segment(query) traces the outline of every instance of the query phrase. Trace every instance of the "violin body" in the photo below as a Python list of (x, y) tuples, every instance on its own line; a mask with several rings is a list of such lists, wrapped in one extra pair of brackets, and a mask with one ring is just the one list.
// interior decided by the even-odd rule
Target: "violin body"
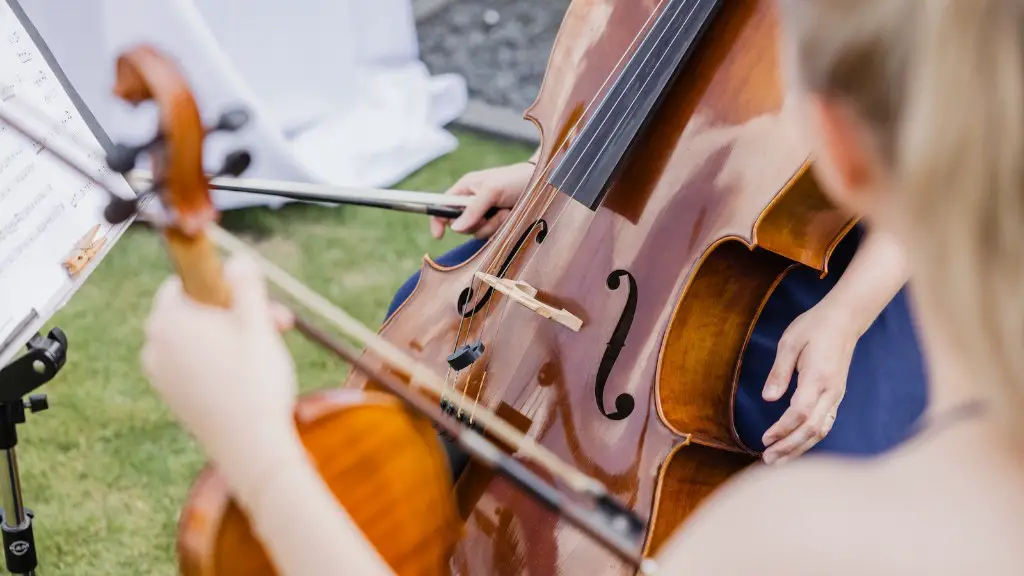
[[(297, 429), (319, 471), (346, 512), (381, 556), (398, 574), (414, 576), (440, 576), (449, 573), (447, 563), (460, 529), (452, 496), (452, 485), (444, 454), (429, 420), (412, 418), (407, 408), (391, 395), (351, 390), (332, 390), (301, 397), (296, 410)], [(214, 468), (207, 466), (192, 487), (179, 520), (177, 544), (180, 572), (184, 576), (266, 576), (278, 573), (251, 529), (246, 515), (233, 500), (225, 484)]]
[[(763, 304), (787, 272), (799, 263), (825, 272), (829, 254), (854, 222), (827, 202), (809, 174), (809, 148), (798, 136), (779, 76), (778, 22), (773, 1), (729, 0), (719, 3), (627, 151), (614, 159), (624, 127), (607, 130), (600, 125), (631, 120), (630, 100), (643, 101), (645, 84), (659, 79), (654, 59), (679, 48), (670, 44), (646, 44), (669, 11), (704, 10), (700, 0), (574, 0), (562, 24), (538, 100), (526, 113), (542, 133), (541, 156), (530, 186), (502, 229), (467, 263), (448, 269), (426, 259), (417, 288), (380, 331), (382, 336), (443, 373), (449, 369), (448, 358), (460, 345), (479, 342), (484, 350), (472, 365), (450, 376), (453, 394), (479, 402), (597, 481), (649, 523), (645, 553), (651, 555), (715, 487), (757, 459), (734, 432), (733, 402), (742, 356)], [(629, 574), (632, 570), (505, 481), (471, 464), (457, 481), (456, 496), (466, 529), (451, 559), (450, 572), (464, 576)], [(543, 317), (475, 280), (478, 271), (532, 286), (539, 301), (577, 316), (582, 325), (578, 331)], [(610, 161), (618, 167), (595, 202), (589, 170), (600, 172)], [(639, 66), (631, 91), (614, 82)], [(366, 377), (353, 372), (348, 387), (369, 387)], [(641, 63), (633, 56), (655, 47)], [(585, 166), (587, 174), (572, 173), (575, 165)], [(657, 31), (659, 42), (672, 33)]]

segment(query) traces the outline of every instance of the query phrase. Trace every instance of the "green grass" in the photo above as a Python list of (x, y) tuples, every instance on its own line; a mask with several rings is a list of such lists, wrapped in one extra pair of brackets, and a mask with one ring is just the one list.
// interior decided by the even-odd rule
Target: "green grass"
[[(40, 574), (77, 576), (175, 574), (174, 538), (177, 514), (190, 483), (203, 464), (203, 457), (143, 380), (138, 361), (143, 326), (154, 292), (170, 271), (157, 235), (146, 229), (134, 228), (125, 235), (84, 287), (52, 321), (68, 333), (70, 353), (64, 372), (41, 390), (49, 395), (51, 410), (32, 416), (20, 429), (19, 456), (26, 504), (38, 515), (35, 531), (41, 562)], [(370, 326), (378, 326), (396, 288), (418, 267), (424, 254), (438, 255), (463, 240), (449, 233), (441, 243), (430, 238), (425, 217), (369, 208), (332, 208), (296, 205), (277, 210), (256, 209), (228, 214), (224, 225), (259, 246), (264, 254)], [(442, 191), (466, 171), (527, 159), (530, 149), (461, 133), (458, 151), (428, 166), (401, 184), (403, 188)], [(291, 334), (287, 340), (296, 358), (303, 389), (337, 386), (348, 368)]]

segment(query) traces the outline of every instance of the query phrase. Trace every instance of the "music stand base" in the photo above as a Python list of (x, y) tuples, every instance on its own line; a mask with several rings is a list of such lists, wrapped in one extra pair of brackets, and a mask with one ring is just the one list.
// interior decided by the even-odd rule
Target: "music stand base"
[(33, 514), (31, 510), (25, 509), (25, 521), (18, 527), (9, 527), (5, 516), (0, 510), (0, 530), (2, 530), (2, 539), (4, 547), (6, 567), (11, 574), (33, 576), (38, 565), (32, 524)]

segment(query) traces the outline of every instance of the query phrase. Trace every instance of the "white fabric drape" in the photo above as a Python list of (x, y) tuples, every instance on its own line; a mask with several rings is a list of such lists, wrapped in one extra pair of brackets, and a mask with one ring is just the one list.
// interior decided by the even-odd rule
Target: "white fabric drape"
[[(239, 134), (213, 136), (207, 140), (207, 168), (218, 169), (225, 152), (244, 147), (255, 157), (246, 177), (322, 182), (341, 185), (387, 188), (457, 145), (455, 138), (442, 127), (462, 114), (467, 102), (465, 82), (455, 75), (430, 76), (419, 59), (411, 0), (87, 0), (19, 0), (69, 78), (106, 131), (117, 141), (138, 142), (153, 134), (153, 109), (134, 110), (111, 96), (115, 55), (128, 47), (144, 41), (172, 54), (184, 71), (206, 119), (212, 122), (221, 111), (242, 105), (253, 114), (249, 126)], [(284, 201), (259, 196), (219, 193), (216, 200), (222, 209), (259, 204), (277, 205)]]

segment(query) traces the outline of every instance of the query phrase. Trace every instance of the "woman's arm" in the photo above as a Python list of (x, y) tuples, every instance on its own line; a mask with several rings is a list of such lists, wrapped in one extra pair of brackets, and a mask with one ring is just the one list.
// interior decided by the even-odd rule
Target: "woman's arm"
[(260, 539), (282, 576), (338, 576), (346, 573), (355, 576), (382, 576), (394, 574), (339, 504), (306, 455), (297, 435), (293, 435), (281, 444), (284, 449), (275, 458), (276, 466), (241, 503), (248, 514), (254, 532)]
[(834, 307), (845, 310), (851, 323), (858, 335), (862, 335), (880, 314), (909, 279), (909, 271), (904, 250), (901, 244), (889, 234), (869, 230), (844, 274), (823, 301)]

